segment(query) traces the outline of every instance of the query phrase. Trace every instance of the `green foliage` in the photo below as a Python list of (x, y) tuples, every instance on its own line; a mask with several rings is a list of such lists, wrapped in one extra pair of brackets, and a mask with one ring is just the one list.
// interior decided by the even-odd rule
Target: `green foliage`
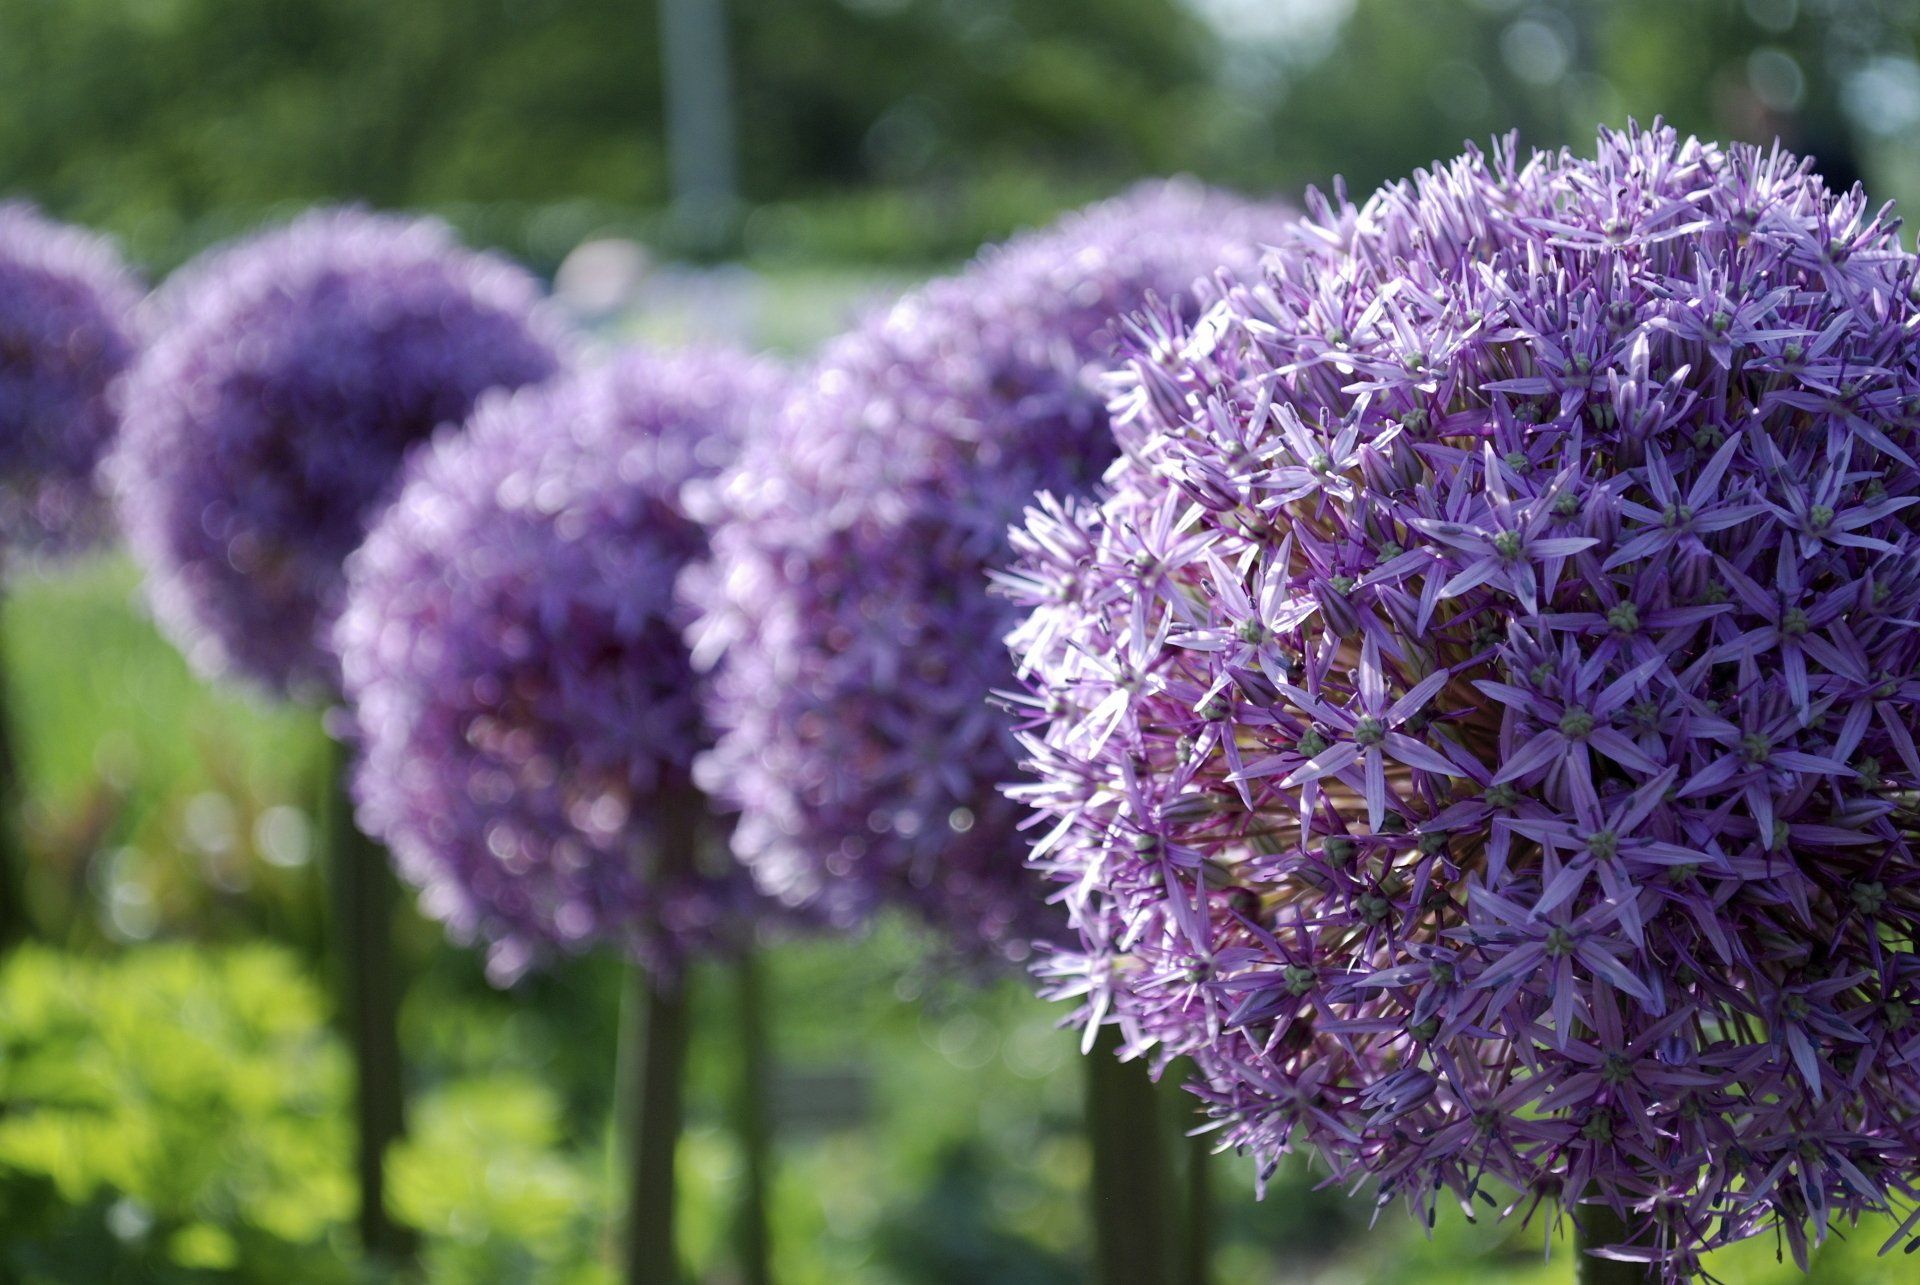
[[(345, 1065), (320, 1026), (321, 997), (287, 954), (263, 946), (214, 953), (170, 945), (107, 961), (84, 960), (35, 948), (20, 949), (0, 974), (0, 1197), (0, 1264), (23, 1281), (284, 1279), (338, 1228), (351, 1210), (344, 1117)], [(345, 1279), (344, 1271), (311, 1275), (302, 1266), (300, 1280)]]
[[(728, 12), (742, 195), (749, 208), (735, 247), (761, 259), (869, 264), (942, 262), (1143, 174), (1186, 171), (1253, 190), (1288, 191), (1341, 174), (1362, 189), (1509, 128), (1540, 144), (1589, 137), (1594, 122), (1664, 114), (1689, 130), (1762, 140), (1780, 133), (1846, 174), (1861, 166), (1887, 196), (1913, 190), (1920, 155), (1907, 130), (1869, 138), (1840, 110), (1847, 76), (1876, 57), (1912, 58), (1920, 10), (1913, 0), (1291, 0), (718, 0)], [(318, 199), (440, 209), (474, 236), (549, 268), (583, 236), (611, 230), (682, 250), (689, 231), (663, 215), (668, 188), (657, 4), (593, 0), (0, 0), (0, 191), (27, 191), (61, 214), (120, 233), (138, 258), (165, 269), (211, 241)], [(1789, 57), (1798, 96), (1771, 106), (1756, 95), (1754, 56)], [(1558, 50), (1546, 63), (1527, 63), (1528, 37)]]
[[(139, 258), (168, 267), (208, 240), (298, 204), (329, 198), (436, 207), (572, 203), (640, 231), (667, 197), (656, 7), (621, 0), (89, 0), (0, 0), (0, 83), (8, 87), (8, 110), (0, 115), (0, 190), (30, 191), (60, 213), (123, 235)], [(1064, 167), (1098, 176), (1184, 166), (1184, 141), (1166, 100), (1199, 76), (1206, 47), (1197, 24), (1171, 0), (1102, 0), (1100, 22), (1087, 32), (1079, 7), (1027, 0), (992, 6), (911, 0), (736, 0), (731, 9), (745, 197), (754, 202), (799, 197), (850, 183), (973, 185), (987, 174)], [(538, 251), (540, 212), (503, 229), (497, 212), (479, 215), (507, 246)], [(909, 227), (907, 241), (940, 253)]]
[(424, 1266), (435, 1285), (490, 1285), (534, 1279), (576, 1285), (612, 1280), (597, 1255), (610, 1203), (604, 1183), (597, 1180), (592, 1156), (569, 1152), (559, 1100), (550, 1086), (530, 1077), (506, 1073), (447, 1085), (416, 1106), (411, 1137), (393, 1155), (391, 1167), (394, 1208), (399, 1217), (427, 1235)]
[[(1357, 194), (1459, 150), (1461, 143), (1518, 130), (1528, 145), (1590, 144), (1596, 124), (1665, 117), (1681, 128), (1707, 136), (1765, 142), (1777, 136), (1820, 157), (1829, 175), (1850, 183), (1864, 166), (1884, 196), (1899, 196), (1900, 154), (1913, 152), (1911, 139), (1892, 149), (1870, 147), (1840, 110), (1843, 77), (1874, 53), (1912, 54), (1920, 10), (1911, 0), (1805, 0), (1355, 0), (1321, 7), (1345, 15), (1320, 58), (1299, 59), (1286, 41), (1254, 48), (1231, 63), (1261, 126), (1228, 143), (1212, 173), (1248, 184), (1280, 172), (1298, 183), (1344, 175)], [(1788, 54), (1802, 83), (1796, 101), (1769, 105), (1756, 96), (1752, 58), (1761, 49)], [(1773, 31), (1755, 15), (1783, 15), (1787, 27)]]

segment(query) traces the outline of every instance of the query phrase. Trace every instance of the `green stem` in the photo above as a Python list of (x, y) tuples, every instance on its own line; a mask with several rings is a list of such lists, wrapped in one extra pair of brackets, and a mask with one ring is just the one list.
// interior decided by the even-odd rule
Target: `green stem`
[(21, 840), (20, 807), (22, 799), (17, 762), (13, 747), (10, 691), (6, 682), (5, 662), (0, 659), (0, 953), (33, 937), (32, 921), (27, 902), (25, 856)]
[(622, 1252), (627, 1285), (678, 1285), (680, 1279), (675, 1231), (675, 1155), (683, 1121), (684, 1075), (688, 1038), (688, 1008), (682, 983), (663, 987), (643, 968), (630, 968), (624, 1059), (630, 1069), (628, 1123), (625, 1130), (628, 1165), (628, 1195)]
[(1093, 1051), (1082, 1060), (1086, 1071), (1086, 1120), (1092, 1159), (1091, 1189), (1095, 1268), (1094, 1279), (1099, 1285), (1164, 1285), (1173, 1258), (1168, 1223), (1169, 1200), (1165, 1135), (1154, 1085), (1143, 1061), (1120, 1062), (1116, 1055), (1120, 1040), (1115, 1028), (1103, 1026)]
[(396, 1265), (408, 1259), (415, 1248), (412, 1231), (392, 1219), (386, 1203), (386, 1155), (405, 1130), (403, 1067), (398, 1034), (399, 982), (393, 943), (394, 879), (386, 851), (357, 828), (346, 788), (349, 755), (342, 747), (329, 757), (326, 821), (333, 902), (332, 942), (341, 990), (341, 1012), (345, 1022), (355, 1070), (354, 1115), (359, 1202), (358, 1229), (363, 1250), (371, 1257)]
[[(621, 1068), (627, 1189), (620, 1251), (627, 1285), (679, 1285), (681, 1278), (675, 1227), (675, 1160), (684, 1117), (684, 1082), (690, 1031), (687, 976), (662, 979), (631, 966), (622, 1026)], [(698, 796), (689, 792), (664, 801), (657, 815), (651, 874), (665, 882), (694, 867), (705, 828), (705, 807)]]
[(1211, 1277), (1212, 1200), (1210, 1174), (1212, 1151), (1210, 1135), (1202, 1134), (1186, 1138), (1185, 1208), (1183, 1225), (1181, 1282), (1185, 1285), (1209, 1285)]
[(1624, 1220), (1609, 1206), (1597, 1202), (1579, 1206), (1575, 1238), (1577, 1285), (1644, 1285), (1656, 1279), (1645, 1264), (1598, 1257), (1588, 1252), (1592, 1248), (1625, 1244), (1629, 1239)]
[(762, 967), (751, 941), (741, 947), (735, 966), (738, 1005), (736, 1017), (741, 1056), (735, 1106), (735, 1126), (744, 1157), (743, 1182), (737, 1213), (736, 1239), (743, 1285), (771, 1285), (767, 1197), (771, 1173), (771, 1127), (768, 1110), (770, 1054)]

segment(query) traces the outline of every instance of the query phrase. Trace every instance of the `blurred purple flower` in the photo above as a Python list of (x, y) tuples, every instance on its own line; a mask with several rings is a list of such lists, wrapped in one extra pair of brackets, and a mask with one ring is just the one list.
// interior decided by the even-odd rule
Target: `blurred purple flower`
[(95, 488), (95, 468), (117, 429), (110, 394), (112, 383), (136, 355), (135, 315), (142, 290), (109, 241), (86, 231), (53, 222), (22, 202), (0, 204), (0, 542), (10, 551), (60, 553), (95, 542), (108, 526), (106, 508)]
[(462, 940), (485, 939), (494, 976), (508, 980), (541, 957), (612, 939), (651, 967), (671, 971), (688, 951), (713, 944), (748, 885), (726, 857), (665, 888), (647, 872), (650, 831), (659, 807), (687, 806), (691, 758), (707, 739), (673, 588), (678, 572), (706, 549), (705, 531), (686, 511), (685, 488), (729, 463), (748, 418), (775, 399), (785, 375), (770, 366), (719, 350), (630, 356), (537, 389), (484, 397), (464, 431), (445, 433), (410, 458), (399, 495), (349, 562), (347, 603), (334, 634), (361, 750), (354, 778), (360, 824), (387, 843), (427, 909)]
[(154, 340), (124, 382), (125, 428), (107, 468), (130, 544), (145, 568), (156, 615), (202, 673), (239, 670), (279, 693), (326, 695), (338, 677), (319, 636), (339, 600), (342, 560), (361, 540), (408, 448), (441, 424), (463, 420), (482, 391), (539, 382), (559, 369), (561, 341), (532, 277), (500, 257), (462, 249), (444, 224), (336, 209), (310, 213), (285, 226), (211, 253), (178, 272), (155, 297)]
[(706, 612), (696, 634), (696, 661), (724, 660), (715, 680), (720, 746), (700, 768), (703, 785), (741, 810), (734, 847), (769, 893), (847, 924), (889, 899), (911, 903), (967, 949), (1021, 953), (1043, 918), (1013, 830), (1019, 814), (995, 789), (1014, 768), (1014, 744), (986, 697), (1012, 679), (1005, 656), (992, 643), (1012, 619), (1008, 604), (988, 595), (986, 571), (1006, 558), (1005, 529), (1036, 489), (1090, 486), (1115, 453), (1094, 375), (1111, 348), (1113, 322), (1154, 294), (1177, 296), (1222, 265), (1255, 263), (1261, 239), (1284, 222), (1279, 212), (1184, 183), (1154, 184), (986, 252), (962, 274), (925, 285), (830, 344), (759, 450), (750, 451), (723, 486), (733, 519), (716, 534), (714, 572), (691, 586)]
[(1832, 1219), (1911, 1209), (1920, 1161), (1920, 973), (1916, 718), (1920, 716), (1920, 314), (1915, 260), (1859, 190), (1836, 195), (1790, 154), (1706, 145), (1661, 128), (1601, 134), (1596, 157), (1477, 151), (1354, 205), (1324, 199), (1256, 276), (1222, 285), (1197, 323), (1162, 312), (1140, 321), (1112, 405), (1130, 440), (1102, 501), (1047, 503), (1029, 513), (1011, 586), (1032, 613), (1010, 639), (1030, 692), (1023, 740), (1037, 780), (1011, 792), (1039, 810), (1036, 862), (1057, 884), (1081, 943), (1042, 961), (1050, 990), (1164, 1059), (1195, 1058), (1205, 1108), (1264, 1165), (1306, 1143), (1347, 1183), (1368, 1179), (1428, 1219), (1444, 1193), (1494, 1206), (1498, 1186), (1521, 1193), (1511, 1209), (1599, 1200), (1626, 1217), (1631, 1257), (1679, 1280), (1708, 1248), (1777, 1230), (1801, 1265)]

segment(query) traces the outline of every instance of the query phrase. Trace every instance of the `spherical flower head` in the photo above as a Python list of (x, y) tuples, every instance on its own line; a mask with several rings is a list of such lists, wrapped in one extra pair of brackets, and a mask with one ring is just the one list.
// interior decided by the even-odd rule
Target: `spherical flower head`
[[(706, 806), (688, 787), (691, 759), (707, 739), (674, 591), (676, 575), (706, 548), (705, 529), (687, 513), (685, 488), (730, 461), (743, 425), (776, 397), (784, 377), (770, 366), (728, 351), (634, 354), (541, 388), (484, 397), (464, 432), (443, 435), (409, 461), (402, 490), (348, 564), (348, 600), (334, 633), (361, 749), (353, 779), (361, 826), (387, 842), (428, 909), (460, 939), (488, 942), (493, 975), (506, 980), (541, 958), (611, 940), (651, 967), (672, 971), (689, 951), (715, 945), (740, 906), (745, 878), (725, 855), (656, 852), (662, 809)], [(655, 864), (677, 860), (685, 867), (666, 875)]]
[(109, 394), (113, 383), (134, 357), (137, 347), (135, 315), (142, 291), (110, 242), (86, 231), (53, 222), (25, 203), (0, 203), (0, 541), (8, 550), (58, 554), (98, 541), (109, 525), (94, 483), (96, 464), (113, 439), (117, 422)]
[(335, 667), (320, 638), (339, 601), (342, 565), (389, 491), (405, 452), (440, 425), (462, 421), (482, 392), (539, 382), (559, 369), (561, 341), (531, 276), (500, 257), (465, 250), (440, 222), (338, 209), (318, 212), (210, 255), (180, 271), (155, 298), (155, 338), (122, 387), (126, 423), (107, 468), (129, 542), (148, 573), (149, 591), (158, 619), (203, 673), (241, 672), (280, 694), (327, 695), (338, 685)]
[(1721, 149), (1658, 129), (1602, 134), (1596, 156), (1474, 152), (1353, 205), (1322, 201), (1253, 279), (1223, 288), (1197, 324), (1166, 316), (1142, 326), (1113, 407), (1135, 442), (1101, 503), (1043, 505), (1020, 536), (1019, 592), (1033, 610), (1011, 638), (1034, 701), (1023, 734), (1035, 780), (1016, 792), (1041, 812), (1038, 862), (1059, 884), (1082, 943), (1042, 968), (1089, 1022), (1117, 1020), (1131, 1049), (1197, 1060), (1207, 1109), (1264, 1161), (1309, 1143), (1344, 1181), (1368, 1178), (1427, 1217), (1446, 1190), (1470, 1205), (1504, 1183), (1521, 1201), (1605, 1202), (1627, 1219), (1625, 1253), (1678, 1280), (1707, 1248), (1777, 1229), (1800, 1261), (1831, 1220), (1911, 1203), (1920, 1106), (1916, 718), (1920, 713), (1920, 357), (1915, 265), (1888, 218), (1778, 150)]
[(985, 253), (962, 274), (926, 285), (830, 344), (758, 450), (750, 451), (723, 488), (734, 517), (716, 536), (714, 574), (693, 590), (705, 607), (696, 656), (725, 655), (714, 689), (722, 739), (701, 780), (740, 810), (734, 848), (770, 894), (847, 924), (888, 900), (914, 905), (968, 953), (1023, 952), (1025, 939), (1044, 921), (1013, 830), (1019, 815), (995, 790), (1014, 765), (1014, 744), (987, 698), (1012, 677), (996, 639), (1009, 622), (1009, 604), (988, 594), (987, 571), (1006, 560), (1005, 529), (1036, 488), (1090, 485), (1115, 452), (1096, 378), (1120, 318), (1154, 293), (1174, 298), (1223, 264), (1254, 262), (1262, 238), (1282, 223), (1279, 213), (1186, 183), (1150, 185)]

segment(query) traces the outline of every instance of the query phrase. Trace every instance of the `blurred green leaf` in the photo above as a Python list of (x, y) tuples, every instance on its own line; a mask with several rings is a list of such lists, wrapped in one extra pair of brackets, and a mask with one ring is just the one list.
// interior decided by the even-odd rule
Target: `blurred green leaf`
[[(99, 1217), (128, 1261), (153, 1259), (181, 1269), (240, 1273), (256, 1280), (298, 1248), (322, 1245), (352, 1212), (344, 1121), (345, 1067), (339, 1048), (323, 1026), (321, 997), (288, 953), (265, 945), (214, 951), (165, 944), (98, 961), (28, 946), (0, 966), (0, 1226), (0, 1260), (22, 1271), (67, 1240), (96, 1235)], [(46, 1209), (38, 1231), (20, 1235), (4, 1213), (36, 1202), (50, 1189), (68, 1209)]]

